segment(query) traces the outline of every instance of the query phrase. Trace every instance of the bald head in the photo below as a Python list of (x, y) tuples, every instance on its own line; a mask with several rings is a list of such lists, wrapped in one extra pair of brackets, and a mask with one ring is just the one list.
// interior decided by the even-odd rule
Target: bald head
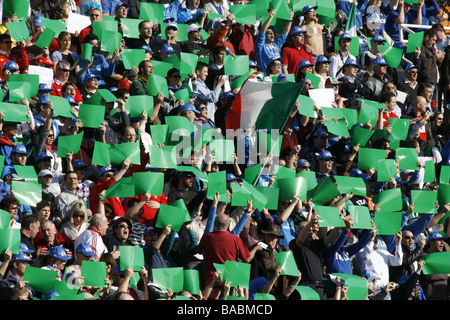
[(215, 223), (216, 230), (220, 230), (222, 231), (227, 230), (230, 223), (230, 219), (228, 215), (226, 214), (220, 214), (216, 216)]

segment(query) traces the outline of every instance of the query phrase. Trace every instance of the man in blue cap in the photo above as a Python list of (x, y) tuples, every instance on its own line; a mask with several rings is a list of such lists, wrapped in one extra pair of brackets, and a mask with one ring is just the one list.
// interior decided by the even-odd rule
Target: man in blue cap
[(180, 116), (183, 116), (187, 118), (190, 122), (194, 123), (198, 114), (200, 114), (200, 112), (196, 109), (194, 105), (190, 103), (185, 103), (180, 109)]
[(302, 13), (304, 17), (304, 21), (301, 27), (302, 30), (306, 31), (305, 35), (304, 44), (308, 46), (314, 60), (319, 56), (324, 55), (328, 55), (324, 47), (323, 25), (318, 23), (319, 19), (316, 13), (317, 6), (306, 5), (302, 10)]
[(268, 27), (272, 24), (275, 15), (275, 11), (271, 8), (268, 13), (268, 17), (261, 27), (256, 37), (255, 44), (255, 53), (259, 70), (265, 72), (268, 65), (272, 60), (276, 59), (281, 57), (281, 51), (284, 44), (287, 38), (287, 35), (291, 28), (293, 16), (293, 11), (291, 11), (291, 18), (286, 23), (281, 33), (280, 33), (276, 39), (273, 29)]
[(322, 129), (316, 129), (312, 134), (310, 139), (311, 145), (306, 148), (306, 153), (303, 154), (303, 159), (309, 162), (311, 171), (316, 171), (318, 167), (318, 155), (328, 147), (328, 133)]
[(284, 74), (293, 74), (297, 75), (298, 70), (298, 66), (301, 60), (306, 60), (311, 63), (315, 63), (313, 57), (310, 51), (305, 44), (305, 37), (306, 31), (301, 28), (295, 25), (291, 30), (289, 34), (289, 44), (282, 49), (281, 54), (283, 64), (282, 69)]
[(349, 33), (345, 32), (339, 36), (338, 46), (339, 44), (339, 49), (336, 55), (329, 56), (330, 61), (330, 65), (329, 69), (328, 76), (338, 78), (338, 79), (343, 76), (343, 67), (346, 62), (351, 59), (356, 62), (356, 57), (349, 52), (350, 46), (352, 39)]
[[(23, 278), (26, 268), (32, 264), (33, 260), (27, 257), (26, 253), (20, 252), (12, 257), (10, 265), (9, 275), (0, 281), (0, 300), (10, 300), (13, 293), (13, 288), (23, 281)], [(32, 298), (34, 296), (34, 291), (29, 285), (25, 285), (27, 289), (30, 293)]]
[(53, 118), (53, 103), (50, 99), (48, 94), (43, 94), (39, 99), (36, 105), (36, 107), (33, 113), (33, 117), (35, 124), (36, 129), (42, 126), (46, 123), (47, 119), (51, 119), (51, 131), (53, 131), (54, 141), (59, 136), (60, 130), (57, 122)]
[(324, 150), (317, 156), (318, 162), (318, 166), (316, 169), (316, 178), (318, 183), (319, 183), (326, 178), (329, 177), (334, 181), (334, 177), (335, 171), (334, 172), (335, 165), (335, 161), (336, 157), (332, 155), (330, 151), (326, 150)]
[(418, 94), (418, 81), (417, 81), (419, 70), (419, 66), (410, 63), (404, 68), (404, 72), (405, 80), (397, 83), (397, 90), (407, 93), (407, 97), (404, 103), (404, 106), (409, 106), (415, 99)]
[(370, 74), (372, 71), (372, 62), (378, 57), (380, 52), (380, 48), (385, 45), (386, 41), (380, 34), (375, 34), (370, 41), (370, 50), (361, 53), (359, 57), (359, 61), (362, 68), (362, 69), (368, 71)]
[(389, 81), (389, 80), (386, 76), (388, 65), (384, 58), (380, 56), (377, 56), (372, 63), (373, 74), (369, 77), (365, 84), (370, 91), (370, 95), (372, 100), (379, 100), (382, 88), (385, 83)]
[(27, 162), (28, 155), (27, 148), (22, 144), (18, 144), (12, 149), (11, 158), (11, 163), (9, 164), (5, 164), (3, 168), (2, 175), (2, 177), (8, 174), (11, 174), (13, 178), (17, 178), (17, 174), (14, 166), (25, 166)]
[[(339, 93), (342, 97), (347, 99), (346, 103), (346, 107), (356, 109), (359, 102), (356, 98), (369, 98), (370, 92), (369, 88), (356, 77), (360, 69), (360, 67), (354, 59), (349, 59), (344, 63), (343, 68), (343, 76), (337, 79), (342, 82), (339, 88)], [(372, 124), (373, 126), (376, 124)]]

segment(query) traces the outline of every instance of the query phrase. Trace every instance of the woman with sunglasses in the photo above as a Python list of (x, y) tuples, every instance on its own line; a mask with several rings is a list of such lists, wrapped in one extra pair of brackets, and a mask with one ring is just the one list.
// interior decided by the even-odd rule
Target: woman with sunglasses
[(66, 234), (70, 239), (74, 241), (79, 235), (89, 227), (88, 218), (88, 211), (85, 206), (84, 202), (81, 200), (76, 202), (75, 202), (70, 211), (69, 220), (61, 226), (60, 232)]

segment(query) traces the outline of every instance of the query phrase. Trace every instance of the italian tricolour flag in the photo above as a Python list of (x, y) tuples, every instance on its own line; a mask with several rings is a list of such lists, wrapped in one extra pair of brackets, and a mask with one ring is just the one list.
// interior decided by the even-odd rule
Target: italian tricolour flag
[(270, 130), (275, 129), (281, 130), (284, 126), (302, 89), (302, 84), (291, 82), (280, 82), (276, 83), (247, 80), (241, 88), (235, 99), (227, 117), (226, 126), (227, 129), (242, 129), (246, 130), (251, 129), (266, 129)]

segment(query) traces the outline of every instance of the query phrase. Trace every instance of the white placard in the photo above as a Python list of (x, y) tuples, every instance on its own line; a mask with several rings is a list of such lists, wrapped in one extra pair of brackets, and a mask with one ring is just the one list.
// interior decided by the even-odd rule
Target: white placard
[(335, 101), (335, 97), (334, 90), (333, 88), (321, 88), (319, 89), (312, 89), (308, 90), (308, 91), (310, 98), (314, 100), (316, 106), (321, 108), (324, 107), (333, 107), (332, 103)]
[(74, 34), (91, 25), (90, 17), (79, 14), (71, 12), (70, 12), (66, 23), (67, 31), (72, 34)]
[(50, 88), (53, 82), (53, 75), (54, 77), (53, 69), (51, 68), (42, 67), (33, 65), (29, 65), (28, 70), (28, 74), (35, 74), (39, 75), (39, 83), (46, 83)]
[(405, 101), (407, 97), (407, 93), (400, 91), (397, 90), (397, 95), (396, 99), (398, 103), (399, 102), (403, 104), (404, 104)]

